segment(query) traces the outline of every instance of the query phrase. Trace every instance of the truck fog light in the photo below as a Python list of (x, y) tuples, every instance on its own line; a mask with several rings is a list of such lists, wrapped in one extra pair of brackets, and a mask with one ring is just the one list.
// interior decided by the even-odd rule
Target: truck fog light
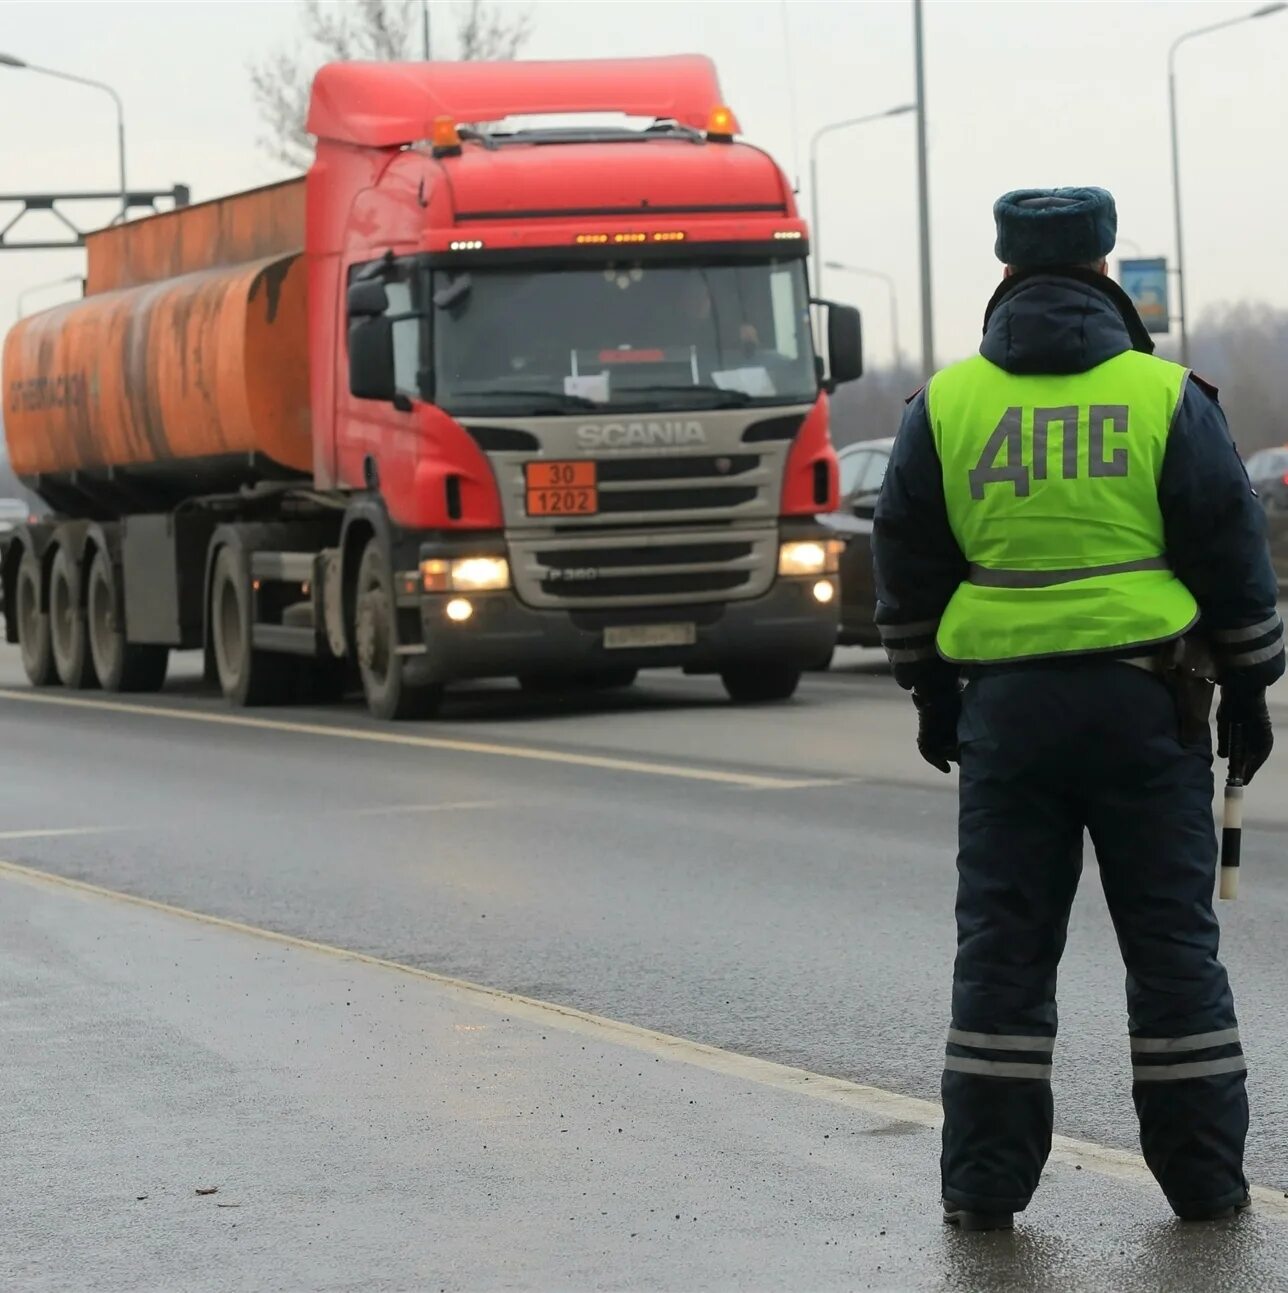
[(832, 582), (827, 580), (820, 580), (814, 584), (812, 590), (815, 600), (821, 604), (828, 604), (832, 602), (835, 596), (835, 588)]
[(475, 609), (469, 600), (462, 598), (454, 598), (446, 604), (445, 611), (448, 619), (456, 623), (464, 623), (472, 617)]

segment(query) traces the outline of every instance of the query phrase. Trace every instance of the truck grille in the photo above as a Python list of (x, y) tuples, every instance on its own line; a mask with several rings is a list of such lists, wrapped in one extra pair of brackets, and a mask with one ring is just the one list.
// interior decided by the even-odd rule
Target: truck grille
[(777, 528), (753, 530), (639, 534), (623, 531), (605, 534), (543, 536), (511, 541), (511, 554), (517, 593), (526, 603), (538, 607), (584, 607), (643, 606), (663, 601), (674, 604), (749, 598), (766, 593), (776, 569)]

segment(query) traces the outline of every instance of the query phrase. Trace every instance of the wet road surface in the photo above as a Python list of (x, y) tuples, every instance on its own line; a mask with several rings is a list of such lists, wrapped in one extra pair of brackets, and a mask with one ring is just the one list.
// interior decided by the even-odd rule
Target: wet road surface
[[(929, 1100), (937, 1093), (952, 946), (954, 783), (917, 761), (910, 706), (866, 654), (848, 653), (839, 671), (807, 681), (797, 702), (779, 708), (733, 709), (713, 681), (650, 674), (631, 694), (533, 701), (498, 685), (458, 696), (441, 722), (392, 728), (372, 724), (358, 707), (253, 711), (247, 724), (198, 691), (189, 665), (160, 697), (78, 705), (56, 690), (33, 700), (8, 649), (0, 659), (0, 857), (29, 867), (537, 998), (746, 1055)], [(1288, 768), (1269, 767), (1249, 793), (1243, 898), (1221, 909), (1249, 1064), (1254, 1113), (1248, 1174), (1264, 1188), (1288, 1191), (1288, 1041), (1282, 937), (1288, 894)], [(1111, 1147), (1134, 1149), (1121, 966), (1089, 857), (1062, 971), (1055, 1086), (1058, 1131)], [(1153, 1187), (1137, 1183), (1112, 1195), (1131, 1229), (1116, 1284), (1099, 1285), (1090, 1264), (1065, 1285), (1038, 1282), (1015, 1253), (974, 1287), (1165, 1288), (1143, 1255), (1178, 1232)], [(1096, 1192), (1030, 1211), (1027, 1230), (1079, 1265), (1092, 1250), (1080, 1245), (1110, 1197), (1091, 1180)], [(938, 1243), (932, 1135), (890, 1158), (906, 1176), (899, 1211), (918, 1244)], [(1258, 1253), (1273, 1253), (1288, 1271), (1288, 1227), (1266, 1218), (1242, 1238), (1228, 1287), (1270, 1288)], [(916, 1260), (888, 1284), (845, 1282), (829, 1264), (799, 1287), (958, 1287)], [(631, 1287), (676, 1287), (669, 1277), (651, 1285), (640, 1269)], [(710, 1278), (754, 1288), (717, 1265)]]

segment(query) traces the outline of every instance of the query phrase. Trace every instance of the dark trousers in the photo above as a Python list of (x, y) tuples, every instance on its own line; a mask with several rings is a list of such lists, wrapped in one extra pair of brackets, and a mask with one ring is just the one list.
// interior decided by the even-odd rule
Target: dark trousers
[(944, 1073), (943, 1194), (952, 1203), (978, 1210), (1019, 1211), (1029, 1203), (1050, 1149), (1053, 1113), (1050, 1078), (1057, 1027), (1056, 977), (1081, 866), (1084, 829), (1091, 837), (1127, 974), (1126, 983), (1133, 1089), (1145, 1160), (1176, 1210), (1235, 1202), (1246, 1190), (1242, 1161), (1248, 1119), (1243, 1062), (1228, 977), (1218, 958), (1219, 929), (1212, 907), (1216, 859), (1210, 743), (1181, 744), (1172, 696), (1160, 679), (1127, 663), (1107, 661), (984, 672), (966, 685), (962, 715), (956, 959), (952, 1016)]

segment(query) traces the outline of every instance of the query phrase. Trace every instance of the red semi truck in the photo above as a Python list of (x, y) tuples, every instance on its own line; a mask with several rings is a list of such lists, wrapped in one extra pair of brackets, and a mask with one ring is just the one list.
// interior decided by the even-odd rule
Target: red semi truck
[(806, 278), (807, 235), (783, 173), (765, 153), (741, 142), (708, 59), (688, 57), (574, 63), (332, 64), (316, 75), (308, 121), (317, 152), (307, 177), (103, 230), (88, 239), (87, 297), (20, 322), (4, 346), (5, 431), (14, 468), (55, 513), (6, 537), (2, 566), (8, 632), (33, 683), (139, 691), (161, 686), (171, 648), (205, 648), (208, 671), (235, 705), (335, 696), (359, 678), (372, 713), (387, 719), (431, 715), (452, 679), (515, 675), (528, 686), (628, 684), (642, 666), (719, 674), (735, 701), (784, 699), (836, 640), (836, 549), (815, 517), (836, 507), (837, 469), (828, 434), (827, 391), (862, 371), (857, 312), (817, 302), (828, 354), (816, 356)]

